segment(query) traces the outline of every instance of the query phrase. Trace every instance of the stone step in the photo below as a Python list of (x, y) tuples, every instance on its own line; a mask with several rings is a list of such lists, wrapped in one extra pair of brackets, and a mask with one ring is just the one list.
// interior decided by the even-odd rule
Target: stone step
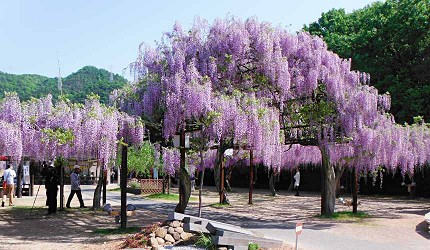
[(211, 238), (213, 244), (217, 245), (234, 246), (234, 249), (237, 249), (237, 247), (248, 247), (249, 243), (255, 243), (259, 245), (259, 247), (270, 248), (278, 248), (282, 246), (283, 242), (281, 241), (262, 238), (255, 238), (251, 239), (243, 238), (236, 238), (221, 236), (212, 236)]
[(217, 230), (230, 231), (245, 234), (250, 235), (254, 235), (254, 233), (252, 231), (239, 227), (233, 225), (215, 222), (209, 222), (206, 227), (206, 228), (211, 234), (215, 235)]
[(184, 223), (183, 228), (185, 232), (190, 232), (194, 233), (198, 232), (207, 233), (211, 233), (205, 228), (207, 227), (200, 224), (188, 223)]

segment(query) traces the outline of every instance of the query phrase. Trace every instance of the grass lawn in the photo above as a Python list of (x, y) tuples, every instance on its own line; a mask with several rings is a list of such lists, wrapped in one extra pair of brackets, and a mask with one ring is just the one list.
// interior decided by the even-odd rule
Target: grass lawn
[[(178, 201), (179, 199), (179, 195), (177, 194), (170, 194), (156, 193), (158, 194), (153, 194), (145, 196), (144, 196), (145, 198), (161, 200)], [(194, 197), (190, 197), (189, 201), (198, 201), (198, 199)]]
[(116, 187), (118, 188), (109, 189), (106, 191), (121, 191), (121, 188), (120, 187)]
[(343, 221), (360, 221), (366, 218), (369, 218), (370, 216), (370, 215), (364, 212), (357, 212), (355, 215), (353, 212), (349, 211), (343, 211), (341, 212), (334, 212), (332, 216), (328, 216), (318, 215), (315, 217), (319, 218), (336, 220)]

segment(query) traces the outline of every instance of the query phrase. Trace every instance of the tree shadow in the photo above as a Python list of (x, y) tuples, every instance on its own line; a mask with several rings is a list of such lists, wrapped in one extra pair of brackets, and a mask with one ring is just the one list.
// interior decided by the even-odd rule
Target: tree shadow
[(430, 239), (430, 233), (429, 224), (427, 222), (423, 221), (417, 225), (415, 230), (418, 234), (427, 239)]

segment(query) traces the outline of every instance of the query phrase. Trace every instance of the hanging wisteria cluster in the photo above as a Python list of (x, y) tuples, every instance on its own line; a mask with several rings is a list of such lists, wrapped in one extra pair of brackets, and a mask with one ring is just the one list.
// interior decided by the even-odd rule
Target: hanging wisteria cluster
[(60, 156), (67, 158), (87, 159), (94, 158), (100, 159), (105, 167), (111, 160), (115, 159), (117, 143), (121, 139), (132, 145), (140, 145), (143, 140), (143, 124), (140, 120), (101, 104), (97, 96), (89, 96), (84, 104), (74, 104), (66, 100), (60, 100), (54, 106), (51, 95), (38, 99), (33, 99), (22, 104), (16, 94), (7, 94), (5, 98), (0, 101), (0, 154), (10, 156), (18, 163), (23, 155), (37, 160), (50, 159)]
[[(380, 95), (376, 89), (368, 85), (370, 75), (351, 70), (351, 61), (340, 58), (329, 50), (321, 38), (311, 36), (307, 33), (289, 34), (286, 30), (252, 18), (245, 21), (233, 18), (218, 19), (210, 26), (205, 20), (197, 19), (190, 30), (184, 31), (179, 24), (175, 24), (172, 31), (167, 33), (155, 49), (141, 44), (138, 57), (131, 67), (139, 82), (122, 92), (115, 92), (114, 98), (123, 110), (142, 117), (146, 120), (161, 123), (163, 137), (167, 140), (188, 124), (192, 124), (210, 117), (215, 117), (209, 126), (207, 138), (216, 143), (230, 138), (237, 147), (253, 149), (257, 161), (271, 167), (288, 168), (303, 163), (316, 163), (321, 160), (321, 150), (327, 153), (332, 164), (339, 164), (364, 170), (372, 170), (382, 165), (390, 169), (401, 168), (403, 173), (413, 171), (414, 166), (430, 161), (429, 129), (425, 125), (399, 126), (387, 112), (390, 107), (390, 94)], [(172, 153), (163, 152), (170, 172), (175, 168)], [(287, 151), (283, 144), (301, 144), (314, 146), (304, 147), (296, 145)]]

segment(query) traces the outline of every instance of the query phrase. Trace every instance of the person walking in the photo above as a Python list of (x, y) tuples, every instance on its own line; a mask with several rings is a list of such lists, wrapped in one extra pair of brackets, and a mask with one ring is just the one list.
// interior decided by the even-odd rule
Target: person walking
[(14, 169), (12, 168), (10, 164), (9, 163), (6, 167), (6, 169), (4, 172), (3, 179), (4, 177), (4, 182), (6, 182), (6, 190), (5, 192), (8, 197), (9, 195), (9, 206), (13, 206), (13, 200), (15, 187), (14, 189), (14, 178), (16, 177), (16, 173)]
[(55, 214), (57, 210), (57, 199), (58, 189), (59, 177), (57, 171), (54, 166), (54, 163), (52, 163), (48, 166), (44, 161), (42, 172), (42, 176), (46, 177), (45, 178), (45, 184), (47, 199), (46, 204), (48, 207), (48, 215)]
[(70, 175), (71, 183), (71, 192), (68, 198), (68, 200), (66, 206), (68, 208), (70, 208), (70, 204), (73, 197), (75, 193), (76, 193), (80, 203), (80, 208), (86, 208), (83, 201), (82, 196), (80, 185), (80, 179), (79, 175), (81, 171), (79, 166), (75, 164), (73, 173)]
[(294, 187), (296, 191), (295, 197), (296, 196), (300, 196), (299, 192), (300, 178), (300, 171), (298, 167), (296, 173), (294, 176), (295, 184), (294, 182)]

